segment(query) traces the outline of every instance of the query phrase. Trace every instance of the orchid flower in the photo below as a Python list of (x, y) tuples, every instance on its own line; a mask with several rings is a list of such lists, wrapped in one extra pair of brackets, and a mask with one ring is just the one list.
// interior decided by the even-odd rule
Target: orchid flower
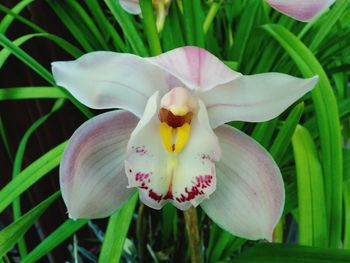
[(267, 3), (272, 7), (278, 11), (297, 20), (306, 22), (311, 20), (317, 16), (325, 10), (335, 2), (335, 0), (267, 0)]
[[(156, 23), (157, 29), (159, 32), (163, 30), (166, 15), (167, 15), (171, 0), (152, 0), (153, 5), (155, 9), (156, 17)], [(119, 2), (122, 8), (129, 13), (135, 15), (140, 15), (141, 13), (141, 8), (139, 2), (139, 0), (119, 0)]]
[(142, 58), (135, 55), (101, 51), (89, 53), (74, 61), (52, 63), (53, 74), (57, 84), (67, 89), (74, 97), (87, 106), (96, 109), (123, 108), (99, 115), (87, 121), (73, 134), (63, 155), (60, 167), (60, 183), (64, 200), (71, 218), (96, 218), (107, 217), (123, 205), (137, 189), (141, 201), (150, 208), (159, 209), (169, 202), (182, 211), (199, 204), (210, 218), (223, 228), (235, 235), (250, 239), (272, 239), (272, 232), (282, 213), (285, 197), (283, 181), (278, 167), (267, 151), (250, 137), (225, 123), (229, 121), (261, 122), (274, 118), (315, 86), (319, 77), (302, 79), (279, 73), (269, 73), (246, 76), (232, 70), (213, 55), (203, 49), (195, 47), (181, 47), (155, 57)]

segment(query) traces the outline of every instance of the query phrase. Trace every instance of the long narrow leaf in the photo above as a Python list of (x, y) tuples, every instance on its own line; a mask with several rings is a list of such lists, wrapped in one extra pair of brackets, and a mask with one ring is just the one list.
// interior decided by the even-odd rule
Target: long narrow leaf
[(342, 164), (342, 159), (341, 136), (338, 109), (336, 100), (333, 91), (326, 74), (317, 60), (308, 48), (294, 35), (289, 31), (282, 27), (277, 25), (266, 25), (262, 27), (273, 36), (283, 47), (292, 58), (304, 77), (310, 77), (314, 75), (319, 75), (320, 79), (318, 86), (312, 92), (312, 97), (316, 113), (317, 123), (321, 141), (321, 150), (325, 187), (327, 213), (328, 225), (330, 241), (329, 246), (338, 248), (341, 235), (342, 209), (342, 183), (343, 179)]
[(13, 200), (26, 190), (33, 184), (53, 169), (59, 164), (62, 154), (67, 142), (64, 142), (54, 148), (39, 158), (26, 168), (0, 191), (0, 213), (9, 205), (13, 202)]
[(311, 136), (307, 130), (299, 125), (296, 129), (292, 139), (297, 176), (298, 198), (298, 230), (299, 244), (320, 247), (326, 247), (328, 244), (327, 221), (326, 215), (324, 189), (323, 182), (322, 169), (318, 158), (318, 154), (314, 143)]
[(131, 221), (138, 199), (138, 195), (136, 193), (120, 210), (110, 217), (105, 237), (99, 259), (99, 263), (107, 263), (120, 262), (120, 258), (122, 253), (123, 247), (128, 231)]
[(45, 211), (52, 202), (57, 199), (61, 192), (57, 192), (52, 195), (20, 218), (0, 232), (0, 258), (13, 247), (17, 243), (18, 239), (24, 235), (25, 233), (34, 223)]
[(87, 223), (87, 220), (79, 220), (75, 221), (68, 219), (52, 233), (47, 237), (36, 247), (20, 262), (25, 263), (32, 263), (37, 262), (41, 258), (68, 238), (76, 232)]

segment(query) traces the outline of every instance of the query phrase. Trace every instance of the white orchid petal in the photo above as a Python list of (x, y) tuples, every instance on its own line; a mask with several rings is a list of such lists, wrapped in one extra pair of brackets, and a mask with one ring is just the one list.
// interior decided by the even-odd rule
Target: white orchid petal
[(132, 114), (124, 111), (113, 111), (102, 114), (86, 122), (75, 131), (63, 155), (60, 167), (60, 182), (63, 198), (68, 209), (68, 212), (71, 218), (99, 218), (108, 216), (121, 207), (133, 192), (131, 189), (127, 189), (127, 179), (124, 168), (124, 161), (126, 157), (126, 147), (131, 133), (139, 119)]
[(138, 0), (119, 0), (119, 2), (123, 9), (127, 11), (129, 13), (135, 15), (141, 14), (141, 10), (140, 5)]
[(169, 77), (167, 73), (150, 63), (145, 59), (134, 55), (103, 51), (87, 53), (75, 61), (57, 62), (52, 63), (52, 71), (57, 84), (65, 88), (77, 99), (89, 107), (97, 109), (116, 108), (122, 108), (130, 111), (140, 117), (142, 114), (148, 98), (157, 90), (165, 92), (168, 90), (167, 78)]
[(170, 73), (183, 82), (189, 89), (197, 89), (202, 91), (209, 90), (216, 86), (233, 80), (241, 75), (241, 74), (230, 69), (216, 57), (204, 49), (192, 46), (188, 46), (175, 49), (155, 57), (149, 58), (149, 60)]
[(160, 209), (165, 203), (170, 202), (174, 204), (178, 209), (184, 210), (188, 208), (192, 205), (197, 205), (215, 190), (215, 168), (214, 163), (220, 156), (220, 150), (217, 139), (210, 126), (205, 108), (202, 102), (199, 102), (199, 112), (195, 116), (191, 123), (191, 131), (189, 139), (183, 150), (177, 155), (167, 152), (162, 143), (159, 131), (160, 123), (158, 118), (159, 102), (159, 97), (156, 92), (149, 100), (146, 107), (145, 112), (138, 125), (132, 134), (128, 146), (128, 157), (125, 163), (125, 167), (129, 182), (129, 187), (139, 187), (140, 198), (145, 204), (155, 209)]
[(313, 18), (317, 16), (330, 6), (336, 1), (334, 0), (267, 0), (268, 3), (275, 9), (280, 12), (297, 20), (304, 21), (304, 22), (312, 20)]
[(208, 200), (203, 201), (201, 206), (211, 219), (224, 229), (234, 235), (249, 239), (266, 239), (271, 241), (274, 228), (282, 214), (285, 196), (282, 178), (279, 169), (267, 151), (254, 141), (250, 137), (235, 129), (227, 126), (221, 126), (214, 131), (218, 136), (222, 151), (222, 159), (217, 164), (217, 189)]
[(292, 104), (315, 86), (318, 80), (318, 76), (307, 79), (302, 79), (279, 73), (266, 73), (247, 76), (242, 76), (226, 84), (217, 87), (207, 92), (200, 93), (201, 98), (204, 102), (207, 108), (211, 125), (214, 128), (227, 122), (236, 120), (254, 122), (260, 122), (269, 120), (276, 117), (280, 114)]

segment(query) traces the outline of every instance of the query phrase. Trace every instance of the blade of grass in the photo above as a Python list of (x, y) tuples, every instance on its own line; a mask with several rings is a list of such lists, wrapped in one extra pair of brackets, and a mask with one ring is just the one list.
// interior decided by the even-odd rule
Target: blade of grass
[[(55, 87), (55, 83), (51, 73), (44, 68), (44, 67), (18, 46), (14, 43), (10, 41), (7, 37), (1, 34), (0, 35), (0, 44), (1, 44), (6, 48), (10, 50), (12, 54), (13, 54), (24, 63), (31, 68), (47, 81)], [(63, 90), (69, 97), (70, 100), (83, 114), (89, 118), (93, 116), (93, 115), (90, 110), (89, 110), (83, 105), (73, 97), (65, 90)]]
[(96, 46), (100, 49), (109, 50), (108, 44), (107, 43), (97, 27), (95, 23), (95, 22), (79, 3), (80, 2), (74, 1), (66, 1), (66, 5), (63, 6), (69, 10), (68, 14), (72, 14), (70, 15), (81, 25), (85, 25), (80, 27), (83, 31), (84, 29), (85, 34), (89, 33), (94, 40), (100, 46)]
[(143, 56), (147, 56), (148, 52), (140, 35), (132, 21), (131, 16), (120, 6), (119, 1), (109, 0), (104, 0), (104, 1), (109, 9), (112, 13), (115, 18), (118, 22), (121, 27), (126, 38), (130, 43), (132, 47), (134, 52), (138, 55)]
[(292, 140), (296, 168), (298, 195), (298, 236), (300, 245), (306, 245), (318, 247), (327, 247), (328, 243), (327, 222), (325, 204), (324, 188), (323, 183), (322, 169), (319, 161), (316, 147), (310, 134), (306, 129), (299, 125), (296, 129), (294, 134)]
[[(0, 25), (0, 33), (5, 34), (6, 31), (13, 21), (14, 20), (14, 16), (10, 14), (8, 14), (1, 20)], [(12, 12), (15, 14), (18, 14), (31, 3), (35, 0), (23, 0), (18, 3), (12, 8)]]
[(301, 102), (293, 108), (293, 109), (290, 113), (282, 126), (273, 143), (269, 151), (274, 159), (278, 164), (281, 162), (284, 155), (290, 143), (296, 127), (299, 122), (301, 117), (304, 110), (304, 104), (305, 103)]
[(20, 87), (8, 88), (0, 89), (0, 101), (11, 100), (33, 99), (50, 99), (67, 98), (66, 94), (62, 92), (59, 88), (47, 86), (48, 87)]
[(193, 22), (194, 18), (192, 11), (192, 0), (182, 0), (183, 12), (184, 29), (186, 41), (187, 46), (188, 45), (195, 45), (196, 43), (195, 35), (194, 20)]
[(312, 247), (291, 245), (266, 243), (268, 244), (259, 244), (252, 247), (248, 249), (239, 256), (234, 259), (235, 263), (280, 263), (317, 263), (321, 262), (326, 263), (347, 263), (350, 257), (350, 250), (316, 248)]
[[(22, 166), (22, 162), (26, 147), (30, 137), (36, 130), (39, 126), (43, 124), (49, 117), (63, 106), (64, 100), (61, 99), (56, 101), (49, 113), (41, 117), (31, 125), (21, 139), (20, 143), (15, 156), (12, 173), (12, 177), (14, 178), (20, 173)], [(20, 196), (14, 200), (12, 204), (13, 208), (13, 215), (14, 221), (21, 217), (21, 209)], [(27, 250), (25, 240), (21, 237), (18, 241), (18, 246), (21, 258), (24, 258), (27, 253)]]
[(59, 245), (85, 225), (89, 220), (79, 220), (73, 221), (75, 220), (67, 219), (63, 224), (56, 228), (54, 232), (53, 232), (47, 237), (37, 246), (24, 258), (20, 261), (23, 263), (32, 263), (36, 262), (44, 256), (53, 249)]
[[(0, 114), (0, 136), (5, 148), (7, 154), (10, 161), (13, 162), (13, 156), (11, 150), (10, 145), (7, 138), (7, 134), (5, 128), (4, 123)], [(1, 94), (0, 97), (1, 99)]]
[(120, 262), (120, 259), (125, 241), (135, 208), (138, 200), (138, 195), (134, 194), (130, 199), (123, 207), (110, 217), (107, 228), (104, 240), (99, 258), (99, 263), (107, 263)]
[(11, 21), (5, 18), (0, 22), (0, 33), (5, 34), (8, 26), (10, 25), (9, 22), (12, 23), (14, 19), (16, 19), (34, 30), (34, 31), (42, 33), (45, 33), (45, 30), (40, 27), (26, 18), (17, 14), (13, 9), (10, 9), (5, 6), (1, 4), (0, 5), (0, 11), (5, 13), (8, 15), (13, 17), (13, 20), (11, 17)]
[(71, 32), (72, 35), (76, 40), (83, 48), (86, 52), (91, 52), (95, 50), (93, 46), (94, 43), (91, 43), (91, 39), (88, 39), (88, 37), (86, 33), (84, 33), (83, 28), (73, 20), (73, 18), (69, 16), (69, 13), (61, 6), (62, 2), (58, 1), (50, 0), (51, 1), (47, 1), (47, 2), (60, 19), (65, 25), (67, 29)]
[(342, 15), (347, 10), (349, 3), (347, 0), (337, 0), (333, 8), (331, 8), (330, 12), (327, 13), (327, 17), (323, 20), (321, 24), (319, 25), (317, 33), (313, 36), (312, 37), (312, 41), (309, 47), (310, 50), (315, 51), (330, 32), (334, 27), (334, 26)]
[(342, 182), (343, 173), (341, 140), (341, 136), (338, 109), (337, 102), (327, 76), (322, 67), (308, 48), (294, 35), (283, 27), (276, 25), (265, 25), (261, 27), (273, 36), (287, 52), (292, 58), (304, 77), (310, 77), (314, 75), (319, 75), (320, 79), (318, 86), (311, 92), (313, 103), (315, 108), (317, 121), (321, 142), (321, 151), (326, 199), (327, 215), (329, 238), (329, 243), (330, 247), (338, 247), (340, 242), (342, 223)]
[(146, 36), (150, 47), (150, 51), (151, 55), (155, 56), (161, 54), (162, 52), (161, 46), (156, 26), (156, 24), (154, 16), (154, 11), (153, 6), (151, 1), (147, 0), (140, 0), (140, 4), (142, 12), (143, 20), (143, 25)]
[(60, 194), (60, 192), (56, 192), (56, 193), (52, 195), (48, 198), (32, 209), (16, 221), (4, 229), (0, 233), (0, 258), (13, 247), (17, 243), (18, 239), (24, 235), (27, 231), (41, 215), (42, 215), (52, 202), (56, 200)]
[[(13, 45), (20, 46), (24, 43), (34, 38), (42, 38), (40, 37), (46, 38), (52, 41), (74, 57), (78, 57), (82, 55), (83, 54), (81, 51), (64, 39), (54, 35), (46, 33), (36, 33), (34, 34), (24, 35), (13, 41)], [(6, 60), (13, 51), (12, 50), (8, 48), (4, 48), (4, 49), (0, 51), (0, 67), (4, 64)]]
[(347, 179), (344, 183), (344, 212), (345, 216), (344, 223), (344, 249), (350, 249), (350, 148), (347, 148), (343, 150), (344, 156), (344, 178), (348, 178)]
[(114, 28), (102, 10), (101, 6), (97, 0), (92, 0), (88, 1), (85, 1), (85, 3), (94, 17), (97, 24), (98, 24), (99, 28), (103, 33), (104, 35), (111, 36), (113, 42), (112, 42), (117, 51), (127, 52), (127, 50), (126, 46), (124, 42), (117, 31)]
[(62, 143), (43, 155), (27, 167), (17, 176), (12, 180), (4, 187), (0, 191), (0, 213), (9, 205), (13, 202), (13, 200), (26, 190), (37, 181), (53, 169), (58, 166), (60, 162), (61, 156), (67, 144), (67, 140), (66, 142)]
[(252, 31), (256, 14), (261, 3), (261, 1), (248, 1), (244, 4), (246, 5), (240, 18), (233, 48), (233, 60), (238, 61), (238, 65), (240, 68), (242, 63), (244, 52), (245, 52), (247, 43)]

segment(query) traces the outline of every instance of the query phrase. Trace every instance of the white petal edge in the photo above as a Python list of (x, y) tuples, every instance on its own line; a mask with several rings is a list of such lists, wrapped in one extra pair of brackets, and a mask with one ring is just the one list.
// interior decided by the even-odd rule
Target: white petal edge
[(63, 155), (60, 166), (60, 184), (63, 198), (68, 209), (69, 217), (74, 219), (81, 218), (100, 218), (108, 216), (123, 205), (134, 191), (131, 189), (127, 189), (127, 180), (124, 169), (124, 161), (126, 157), (126, 147), (131, 133), (138, 121), (137, 117), (130, 113), (125, 111), (112, 111), (97, 116), (89, 120), (79, 127), (72, 136)]
[(74, 97), (87, 106), (95, 109), (122, 108), (131, 112), (140, 117), (142, 114), (148, 98), (157, 90), (165, 93), (168, 89), (168, 74), (145, 59), (131, 54), (127, 54), (104, 51), (97, 51), (86, 54), (74, 61), (60, 61), (52, 63), (52, 70), (54, 78), (57, 84), (68, 90)]
[(335, 0), (267, 0), (267, 3), (272, 7), (278, 11), (297, 20), (301, 21), (306, 22), (311, 20), (320, 14), (335, 2)]
[(207, 108), (210, 122), (212, 127), (215, 128), (229, 121), (237, 121), (260, 122), (266, 121), (275, 118), (314, 87), (318, 81), (318, 75), (308, 79), (303, 79), (290, 76), (286, 74), (278, 73), (262, 73), (264, 74), (248, 75), (242, 76), (228, 83), (199, 94), (201, 98), (204, 102)]
[(216, 164), (217, 172), (217, 188), (210, 198), (202, 202), (201, 207), (214, 222), (227, 231), (234, 235), (252, 240), (263, 239), (272, 240), (273, 230), (281, 216), (283, 211), (285, 196), (283, 181), (278, 167), (267, 151), (261, 146), (248, 136), (236, 129), (225, 125), (215, 129), (222, 151), (222, 159)]
[[(157, 115), (159, 108), (159, 97), (156, 92), (149, 100), (146, 107), (144, 115), (135, 129), (128, 144), (128, 157), (125, 163), (125, 168), (129, 183), (129, 187), (135, 187), (139, 189), (139, 194), (141, 201), (151, 208), (158, 209), (162, 208), (168, 201), (179, 209), (184, 210), (188, 209), (192, 205), (197, 206), (200, 202), (209, 196), (215, 189), (216, 184), (215, 171), (215, 163), (220, 157), (221, 152), (219, 147), (217, 138), (211, 129), (204, 104), (199, 100), (199, 112), (194, 117), (191, 123), (191, 132), (188, 142), (183, 150), (177, 155), (170, 154), (165, 150), (161, 140), (159, 130), (160, 122)], [(173, 161), (177, 162), (175, 168), (169, 170), (169, 166), (173, 164)]]
[(241, 73), (233, 71), (215, 56), (204, 49), (193, 46), (187, 46), (172, 50), (155, 57), (148, 58), (151, 62), (157, 65), (161, 68), (167, 71), (185, 84), (188, 88), (203, 91), (209, 90), (216, 86), (233, 80), (241, 75)]
[(129, 13), (134, 15), (138, 15), (141, 14), (141, 10), (140, 5), (138, 0), (119, 0), (119, 2), (123, 9)]

